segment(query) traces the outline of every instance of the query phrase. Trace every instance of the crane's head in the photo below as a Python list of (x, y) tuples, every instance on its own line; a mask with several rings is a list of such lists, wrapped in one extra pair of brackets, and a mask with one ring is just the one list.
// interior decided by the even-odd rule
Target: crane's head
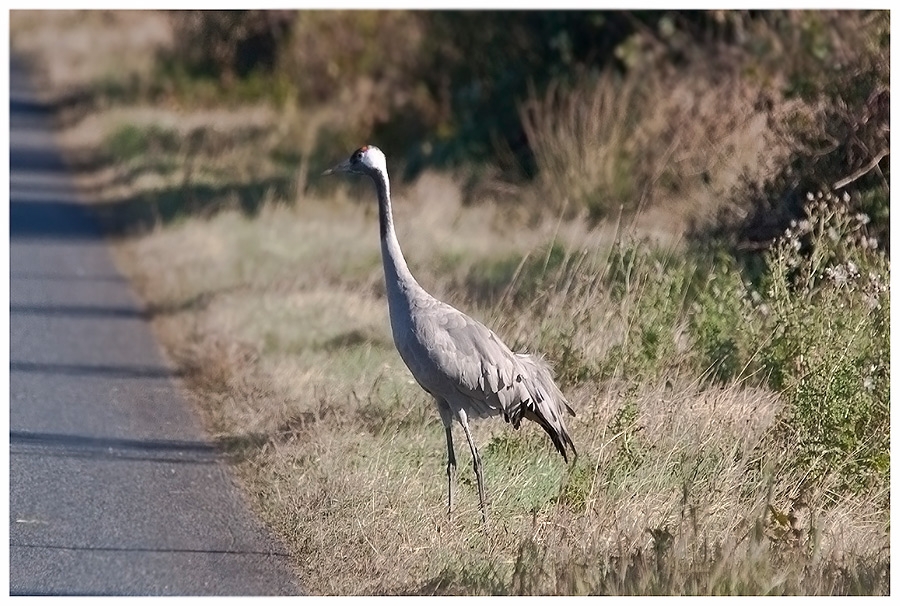
[(372, 176), (379, 174), (387, 175), (386, 160), (384, 153), (378, 147), (371, 145), (367, 145), (362, 147), (354, 152), (349, 159), (323, 172), (323, 175), (327, 175), (339, 173), (352, 173)]

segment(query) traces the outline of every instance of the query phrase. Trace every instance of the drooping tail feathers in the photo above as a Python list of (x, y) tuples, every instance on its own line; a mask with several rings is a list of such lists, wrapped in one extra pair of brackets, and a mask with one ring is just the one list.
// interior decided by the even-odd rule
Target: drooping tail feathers
[[(550, 367), (543, 358), (535, 355), (518, 353), (515, 355), (525, 371), (521, 373), (523, 386), (529, 395), (528, 401), (522, 408), (522, 416), (540, 425), (548, 434), (559, 453), (568, 462), (566, 446), (571, 447), (572, 454), (577, 458), (577, 452), (574, 444), (566, 429), (563, 417), (563, 410), (574, 417), (575, 412), (568, 403), (553, 379)], [(513, 426), (519, 427), (516, 421)]]

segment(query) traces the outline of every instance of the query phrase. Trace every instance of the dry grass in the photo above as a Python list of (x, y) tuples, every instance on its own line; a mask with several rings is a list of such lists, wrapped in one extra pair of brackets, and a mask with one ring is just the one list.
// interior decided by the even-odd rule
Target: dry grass
[(742, 177), (756, 183), (773, 171), (778, 159), (786, 151), (768, 125), (760, 91), (740, 75), (709, 60), (665, 76), (655, 69), (634, 69), (624, 77), (605, 70), (598, 78), (584, 79), (570, 89), (551, 87), (540, 97), (533, 95), (521, 108), (523, 126), (540, 171), (541, 186), (547, 200), (570, 215), (585, 212), (594, 220), (615, 217), (621, 209), (638, 215), (635, 219), (650, 227), (654, 222), (666, 226), (659, 230), (678, 234), (685, 229), (687, 221), (719, 208)]
[[(854, 593), (885, 590), (886, 518), (874, 499), (835, 499), (827, 490), (805, 495), (801, 476), (776, 473), (780, 453), (766, 446), (766, 437), (782, 404), (776, 394), (735, 384), (704, 388), (688, 377), (629, 384), (587, 382), (566, 389), (579, 414), (571, 425), (581, 457), (567, 468), (535, 426), (515, 432), (497, 420), (477, 425), (494, 523), (486, 533), (480, 526), (474, 477), (468, 465), (460, 464), (461, 496), (456, 518), (446, 520), (443, 431), (432, 404), (413, 382), (392, 346), (382, 291), (375, 215), (339, 198), (330, 202), (305, 199), (295, 208), (270, 206), (251, 222), (236, 212), (190, 221), (120, 245), (122, 263), (157, 310), (156, 325), (215, 434), (229, 450), (260, 514), (289, 544), (305, 586), (314, 593)], [(446, 276), (438, 242), (454, 234), (458, 248), (474, 245), (457, 267), (474, 267), (488, 259), (516, 253), (515, 242), (491, 237), (489, 223), (479, 219), (460, 228), (433, 226), (429, 239), (409, 227), (442, 212), (422, 196), (417, 209), (403, 196), (395, 202), (401, 237), (418, 278), (466, 309), (465, 276)], [(510, 320), (508, 307), (485, 305), (482, 313), (508, 341), (536, 344), (577, 317), (595, 318), (593, 329), (582, 325), (576, 336), (579, 348), (600, 359), (615, 336), (619, 313), (594, 296), (590, 315), (585, 311), (587, 289), (555, 289), (559, 300)], [(856, 578), (864, 561), (873, 564), (872, 579)], [(603, 240), (596, 240), (598, 262), (609, 254)]]
[[(511, 220), (503, 206), (464, 206), (453, 176), (429, 173), (394, 193), (398, 233), (413, 272), (428, 290), (490, 324), (509, 344), (544, 351), (553, 358), (578, 415), (569, 425), (581, 456), (567, 467), (536, 425), (514, 431), (497, 419), (476, 425), (475, 434), (482, 451), (493, 525), (481, 527), (474, 479), (460, 434), (455, 437), (460, 461), (459, 503), (453, 521), (446, 518), (445, 446), (443, 430), (433, 405), (405, 369), (391, 342), (381, 269), (375, 201), (367, 184), (308, 184), (303, 168), (292, 193), (273, 194), (252, 213), (228, 201), (228, 190), (212, 198), (213, 212), (187, 214), (115, 243), (116, 257), (146, 303), (159, 336), (210, 430), (229, 453), (258, 514), (287, 542), (305, 589), (318, 594), (476, 594), (889, 593), (889, 519), (886, 494), (840, 497), (828, 482), (808, 489), (800, 472), (782, 470), (783, 444), (772, 442), (771, 430), (786, 403), (776, 393), (739, 380), (714, 385), (671, 366), (635, 368), (611, 354), (640, 322), (658, 326), (672, 358), (691, 355), (691, 343), (679, 333), (678, 301), (667, 301), (664, 278), (676, 275), (678, 229), (666, 231), (659, 217), (626, 234), (614, 221), (587, 228), (583, 222), (546, 216), (530, 226)], [(280, 131), (266, 128), (274, 116), (259, 108), (177, 116), (165, 109), (125, 107), (85, 118), (62, 137), (71, 150), (104, 148), (123, 125), (171, 131), (177, 144), (156, 159), (176, 159), (172, 171), (159, 170), (142, 151), (128, 164), (101, 165), (87, 185), (110, 202), (148, 192), (191, 192), (228, 174), (242, 182), (273, 168), (265, 158), (300, 122)], [(691, 164), (711, 151), (689, 149), (701, 134), (681, 130), (684, 139), (665, 156), (663, 166), (680, 162), (692, 171), (709, 169), (718, 188), (737, 171)], [(618, 263), (639, 234), (664, 239), (671, 251), (621, 277)], [(190, 152), (195, 167), (185, 176), (183, 143), (193, 132), (210, 132), (231, 143), (220, 153), (205, 143)], [(602, 154), (572, 177), (600, 188), (609, 171)], [(683, 102), (708, 117), (720, 111), (713, 86)], [(723, 139), (736, 150), (728, 159), (743, 168), (755, 161), (738, 153), (754, 130), (749, 127)], [(543, 113), (531, 132), (546, 142), (553, 132)], [(569, 154), (580, 150), (564, 132), (556, 149)], [(582, 93), (602, 104), (609, 101), (603, 88)], [(562, 130), (579, 122), (576, 105)], [(640, 128), (659, 133), (659, 125), (641, 121)], [(627, 138), (628, 132), (613, 132), (605, 141)], [(247, 125), (255, 127), (252, 148), (247, 142)]]
[(86, 83), (101, 84), (144, 78), (154, 68), (157, 51), (170, 46), (172, 33), (167, 17), (157, 11), (44, 11), (13, 10), (10, 14), (11, 38), (13, 49), (18, 53), (35, 59), (41, 67), (42, 90), (57, 96), (76, 90), (82, 90)]

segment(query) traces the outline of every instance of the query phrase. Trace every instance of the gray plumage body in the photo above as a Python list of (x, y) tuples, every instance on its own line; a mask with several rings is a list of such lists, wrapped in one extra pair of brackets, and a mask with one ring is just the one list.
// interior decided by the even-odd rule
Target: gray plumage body
[(517, 429), (524, 418), (534, 421), (545, 430), (562, 456), (568, 461), (567, 448), (577, 453), (565, 426), (562, 413), (575, 414), (554, 382), (550, 369), (542, 358), (529, 354), (513, 352), (487, 327), (451, 306), (438, 300), (425, 291), (412, 276), (403, 257), (393, 226), (389, 182), (384, 155), (377, 147), (368, 146), (356, 151), (350, 159), (325, 173), (346, 172), (365, 174), (374, 181), (378, 195), (382, 253), (390, 318), (394, 342), (401, 357), (420, 386), (434, 397), (445, 428), (448, 450), (448, 514), (453, 510), (456, 464), (451, 428), (454, 418), (462, 426), (472, 453), (483, 517), (486, 522), (486, 504), (480, 458), (467, 420), (500, 415)]
[(415, 293), (396, 302), (390, 297), (392, 332), (398, 352), (419, 384), (438, 400), (438, 406), (449, 410), (453, 418), (458, 417), (460, 409), (470, 418), (476, 419), (500, 415), (517, 429), (523, 417), (547, 424), (550, 435), (562, 456), (567, 457), (565, 446), (572, 445), (560, 413), (563, 409), (570, 414), (574, 413), (553, 381), (549, 368), (542, 359), (528, 354), (514, 353), (488, 328), (455, 308), (438, 300), (420, 288)]

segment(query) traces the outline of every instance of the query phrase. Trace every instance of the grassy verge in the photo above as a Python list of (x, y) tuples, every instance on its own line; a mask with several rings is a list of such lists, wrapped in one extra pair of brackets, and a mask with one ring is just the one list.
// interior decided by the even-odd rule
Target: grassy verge
[[(753, 364), (764, 365), (767, 330), (760, 306), (786, 300), (767, 298), (756, 307), (756, 335), (743, 333), (733, 324), (727, 335), (754, 340), (748, 360), (735, 362), (734, 377), (699, 370), (718, 358), (702, 349), (691, 326), (730, 321), (717, 305), (743, 304), (712, 293), (719, 285), (675, 253), (655, 258), (629, 247), (611, 251), (603, 239), (585, 236), (591, 248), (558, 243), (564, 258), (530, 270), (527, 258), (554, 259), (543, 244), (533, 248), (513, 281), (501, 269), (515, 252), (495, 243), (491, 251), (456, 253), (451, 273), (443, 251), (412, 231), (407, 199), (399, 199), (397, 213), (408, 255), (423, 283), (491, 323), (506, 340), (549, 352), (579, 414), (572, 427), (581, 457), (567, 468), (535, 426), (515, 432), (497, 421), (477, 426), (495, 523), (486, 534), (480, 527), (473, 473), (461, 464), (461, 500), (456, 519), (445, 520), (444, 436), (432, 404), (411, 379), (392, 347), (383, 299), (374, 215), (352, 204), (304, 200), (295, 208), (268, 206), (252, 221), (235, 211), (181, 223), (120, 246), (121, 259), (156, 313), (155, 323), (215, 434), (228, 449), (263, 518), (288, 540), (306, 586), (316, 593), (875, 593), (888, 590), (887, 483), (858, 472), (868, 453), (886, 453), (870, 431), (853, 436), (856, 445), (822, 469), (819, 437), (803, 433), (818, 426), (818, 403), (836, 402), (834, 392), (812, 393), (798, 387), (777, 392), (754, 377)], [(495, 303), (482, 303), (484, 276), (501, 275), (509, 292)], [(477, 241), (492, 234), (480, 221), (451, 232)], [(811, 324), (828, 326), (825, 310), (809, 307)], [(875, 432), (884, 436), (884, 419), (861, 408), (853, 414), (882, 421)], [(857, 491), (844, 491), (848, 479), (864, 482)], [(806, 354), (828, 356), (823, 341)], [(807, 383), (822, 369), (814, 366), (801, 375)]]
[[(305, 588), (319, 594), (889, 594), (889, 274), (886, 255), (867, 236), (865, 218), (842, 213), (839, 200), (812, 196), (809, 222), (796, 225), (772, 250), (752, 282), (729, 257), (683, 247), (670, 219), (607, 220), (599, 207), (591, 227), (578, 217), (559, 219), (562, 208), (517, 219), (504, 204), (463, 204), (458, 178), (431, 172), (395, 192), (399, 236), (415, 276), (433, 293), (488, 323), (511, 345), (546, 353), (578, 415), (570, 427), (581, 456), (567, 467), (535, 425), (514, 431), (498, 420), (477, 424), (494, 524), (481, 528), (473, 473), (461, 448), (459, 505), (453, 521), (445, 518), (445, 441), (435, 409), (401, 363), (389, 335), (373, 195), (366, 184), (318, 186), (283, 144), (304, 122), (261, 104), (185, 111), (124, 102), (80, 117), (61, 136), (114, 237), (117, 260), (145, 301), (158, 334), (211, 432), (228, 452), (257, 512), (287, 543)], [(613, 190), (626, 170), (615, 163), (627, 155), (603, 152), (579, 189), (560, 189), (570, 176), (552, 171), (525, 196)], [(558, 102), (550, 98), (529, 107), (530, 134), (575, 157), (580, 153), (575, 131), (554, 123)], [(606, 149), (621, 149), (628, 137), (611, 132)], [(587, 88), (572, 103), (604, 102)], [(710, 176), (719, 185), (735, 178), (734, 168)], [(638, 115), (634, 132), (654, 133)], [(642, 175), (664, 174), (650, 165)]]

